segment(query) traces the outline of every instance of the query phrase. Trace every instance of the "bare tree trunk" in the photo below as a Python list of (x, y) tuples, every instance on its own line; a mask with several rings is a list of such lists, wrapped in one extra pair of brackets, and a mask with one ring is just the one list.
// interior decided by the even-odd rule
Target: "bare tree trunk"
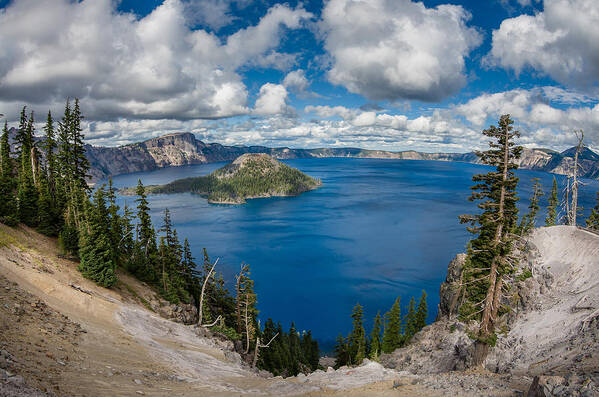
[(577, 216), (577, 209), (578, 187), (578, 182), (577, 178), (578, 168), (578, 157), (583, 145), (584, 134), (583, 130), (575, 131), (574, 132), (578, 140), (578, 142), (574, 158), (573, 174), (572, 195), (572, 201), (570, 217), (569, 224), (572, 226), (576, 226)]
[(271, 343), (279, 334), (278, 332), (277, 332), (266, 345), (261, 345), (259, 337), (257, 337), (256, 344), (252, 366), (254, 368), (256, 367), (259, 355), (259, 349), (262, 348), (268, 348)]
[(250, 346), (249, 343), (250, 343), (249, 328), (248, 324), (249, 322), (248, 314), (249, 300), (249, 296), (250, 295), (246, 294), (245, 309), (245, 323), (246, 343), (246, 349), (245, 353), (246, 355), (249, 351)]
[(237, 278), (236, 283), (236, 320), (237, 330), (238, 334), (241, 333), (241, 307), (240, 300), (241, 286), (242, 270), (238, 276), (235, 278)]
[(241, 299), (240, 301), (241, 293), (241, 286), (245, 273), (247, 270), (247, 265), (242, 264), (240, 269), (240, 273), (236, 277), (236, 313), (237, 331), (239, 334), (242, 332), (241, 309)]
[(197, 324), (201, 326), (202, 324), (203, 308), (203, 304), (205, 289), (208, 281), (212, 275), (213, 272), (215, 267), (218, 262), (219, 258), (217, 258), (211, 269), (207, 275), (206, 275), (202, 288), (201, 292), (200, 299), (198, 314), (198, 322)]
[(256, 344), (254, 353), (254, 357), (252, 363), (252, 368), (254, 368), (256, 367), (259, 354), (260, 344), (260, 339), (258, 336), (256, 339)]
[(32, 147), (30, 153), (32, 172), (34, 185), (38, 186), (38, 182), (39, 178), (38, 177), (39, 169), (39, 165), (36, 153), (35, 147)]

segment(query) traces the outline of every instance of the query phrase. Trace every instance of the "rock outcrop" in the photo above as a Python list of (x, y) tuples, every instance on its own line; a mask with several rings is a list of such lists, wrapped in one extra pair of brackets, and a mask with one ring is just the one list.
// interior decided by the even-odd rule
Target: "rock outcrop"
[[(518, 252), (521, 270), (529, 270), (509, 283), (504, 303), (509, 303), (510, 311), (500, 320), (497, 344), (491, 351), (484, 366), (492, 372), (521, 378), (539, 376), (531, 390), (532, 396), (595, 396), (599, 391), (599, 284), (595, 275), (599, 269), (599, 235), (570, 226), (555, 226), (536, 229), (523, 243)], [(447, 278), (441, 287), (438, 320), (421, 330), (409, 345), (390, 354), (381, 356), (381, 362), (388, 367), (421, 375), (466, 369), (470, 366), (474, 346), (470, 336), (477, 324), (466, 325), (458, 320), (456, 313), (461, 271), (466, 256), (460, 254), (449, 264)]]

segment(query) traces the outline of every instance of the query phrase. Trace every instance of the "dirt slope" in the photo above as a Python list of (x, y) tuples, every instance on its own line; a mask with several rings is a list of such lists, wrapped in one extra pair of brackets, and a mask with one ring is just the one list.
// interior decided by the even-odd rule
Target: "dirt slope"
[(598, 373), (597, 356), (599, 322), (596, 318), (599, 296), (598, 270), (599, 236), (571, 228), (542, 228), (533, 234), (527, 259), (535, 274), (519, 290), (527, 300), (518, 306), (518, 314), (510, 332), (500, 340), (489, 361), (499, 374), (483, 370), (463, 372), (456, 364), (466, 359), (471, 342), (462, 328), (456, 327), (454, 320), (444, 320), (425, 328), (408, 348), (398, 350), (384, 361), (388, 368), (374, 362), (366, 362), (359, 367), (322, 371), (287, 379), (262, 377), (241, 363), (237, 354), (226, 348), (226, 343), (197, 335), (197, 328), (165, 320), (144, 306), (142, 299), (152, 300), (155, 293), (148, 287), (125, 274), (119, 274), (120, 283), (109, 291), (82, 278), (75, 262), (59, 257), (55, 241), (26, 228), (10, 229), (0, 223), (0, 396), (56, 395), (61, 396), (191, 396), (288, 395), (356, 397), (361, 396), (511, 396), (525, 393), (535, 374), (569, 375), (577, 370), (586, 389), (591, 390), (585, 376), (595, 379)]
[(197, 336), (195, 328), (166, 320), (144, 307), (137, 296), (149, 297), (154, 293), (141, 283), (125, 274), (119, 274), (120, 283), (112, 291), (102, 288), (83, 278), (76, 269), (77, 263), (58, 256), (55, 240), (42, 236), (28, 228), (11, 229), (0, 224), (0, 396), (33, 395), (33, 389), (59, 396), (128, 396), (137, 395), (160, 396), (238, 396), (242, 394), (271, 395), (335, 395), (340, 390), (353, 390), (352, 395), (360, 395), (367, 389), (381, 395), (404, 392), (417, 396), (436, 395), (417, 385), (406, 384), (393, 388), (393, 381), (406, 377), (372, 362), (359, 368), (317, 373), (293, 379), (264, 378), (240, 363), (237, 354), (222, 348), (222, 342)]

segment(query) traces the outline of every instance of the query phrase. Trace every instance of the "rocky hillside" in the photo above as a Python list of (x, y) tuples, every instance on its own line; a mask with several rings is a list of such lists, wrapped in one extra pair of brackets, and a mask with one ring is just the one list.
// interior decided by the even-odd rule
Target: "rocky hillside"
[[(487, 370), (502, 378), (535, 380), (531, 396), (599, 396), (599, 284), (596, 279), (599, 236), (570, 226), (555, 226), (536, 229), (520, 248), (520, 276), (515, 278), (506, 290), (505, 303), (510, 303), (511, 311), (503, 317), (498, 340), (485, 363)], [(447, 278), (440, 291), (441, 296), (437, 321), (423, 329), (409, 346), (380, 359), (385, 366), (418, 374), (445, 373), (449, 371), (464, 370), (470, 366), (474, 348), (473, 342), (468, 336), (475, 326), (462, 323), (455, 317), (459, 297), (461, 273), (466, 255), (459, 254), (449, 265)]]
[[(87, 154), (90, 161), (92, 181), (96, 181), (111, 175), (142, 171), (147, 171), (163, 167), (226, 161), (231, 161), (245, 153), (266, 153), (277, 159), (342, 157), (422, 160), (455, 161), (477, 163), (479, 158), (473, 153), (426, 153), (414, 151), (394, 152), (353, 148), (329, 148), (307, 149), (271, 148), (260, 146), (226, 146), (215, 143), (209, 144), (197, 140), (192, 133), (178, 133), (161, 136), (139, 143), (116, 147), (106, 147), (86, 146)], [(546, 149), (525, 149), (519, 165), (523, 168), (563, 174), (567, 174), (571, 167), (573, 156), (573, 149), (569, 149), (561, 153)], [(599, 178), (599, 156), (586, 147), (581, 157), (582, 176), (589, 178)]]
[(505, 298), (512, 300), (514, 309), (505, 318), (504, 329), (484, 368), (465, 370), (472, 355), (472, 341), (468, 336), (468, 326), (455, 318), (455, 297), (464, 257), (460, 255), (452, 262), (443, 288), (438, 321), (424, 328), (407, 347), (380, 357), (380, 363), (366, 360), (358, 367), (329, 368), (284, 379), (251, 369), (243, 363), (232, 342), (211, 334), (207, 328), (184, 324), (190, 319), (175, 316), (172, 321), (164, 318), (181, 311), (165, 307), (150, 288), (125, 274), (119, 274), (119, 284), (111, 289), (102, 288), (83, 278), (76, 268), (77, 264), (58, 255), (56, 241), (23, 227), (12, 229), (0, 224), (0, 396), (69, 396), (74, 395), (119, 396), (141, 395), (224, 396), (254, 395), (283, 396), (291, 395), (356, 397), (367, 396), (486, 396), (503, 397), (523, 395), (534, 396), (596, 396), (599, 391), (599, 286), (596, 279), (599, 236), (568, 226), (537, 229), (521, 248), (521, 269), (528, 268), (532, 275), (515, 279)]
[[(274, 197), (295, 196), (307, 191), (315, 189), (321, 186), (321, 182), (281, 162), (266, 154), (260, 153), (248, 153), (240, 156), (231, 163), (206, 176), (183, 178), (161, 186), (148, 186), (148, 193), (173, 193), (190, 192), (207, 197), (210, 203), (227, 204), (243, 204), (248, 199)], [(123, 190), (124, 193), (134, 193), (134, 189), (130, 188)]]

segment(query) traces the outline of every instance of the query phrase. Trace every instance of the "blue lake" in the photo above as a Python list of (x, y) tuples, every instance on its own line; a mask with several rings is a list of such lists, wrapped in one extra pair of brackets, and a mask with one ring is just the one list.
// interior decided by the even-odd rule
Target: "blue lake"
[[(331, 158), (288, 160), (287, 164), (323, 181), (323, 187), (296, 197), (249, 200), (245, 205), (228, 206), (208, 204), (205, 199), (193, 194), (149, 195), (154, 225), (159, 227), (164, 209), (168, 207), (181, 240), (187, 236), (197, 259), (205, 246), (213, 259), (220, 257), (219, 268), (228, 282), (232, 281), (242, 262), (250, 263), (262, 319), (270, 317), (288, 327), (293, 320), (298, 329), (310, 329), (326, 349), (338, 333), (346, 334), (351, 327), (350, 311), (357, 302), (364, 306), (367, 331), (377, 311), (387, 312), (397, 295), (405, 306), (412, 295), (419, 298), (423, 289), (428, 293), (429, 322), (436, 316), (440, 283), (444, 280), (448, 262), (463, 249), (471, 236), (458, 221), (458, 215), (476, 211), (476, 204), (468, 201), (472, 175), (488, 171), (485, 166), (454, 162)], [(167, 168), (154, 171), (116, 176), (113, 181), (116, 187), (134, 186), (139, 178), (145, 185), (166, 183), (179, 178), (208, 174), (225, 163)], [(533, 177), (540, 178), (546, 193), (550, 190), (553, 174), (518, 170), (521, 211), (528, 205)], [(594, 204), (599, 182), (585, 179), (579, 196), (585, 218)], [(134, 197), (119, 197), (119, 203), (135, 206)], [(537, 222), (543, 224), (547, 195), (541, 199), (542, 212)], [(557, 176), (560, 189), (565, 185), (565, 177)]]

